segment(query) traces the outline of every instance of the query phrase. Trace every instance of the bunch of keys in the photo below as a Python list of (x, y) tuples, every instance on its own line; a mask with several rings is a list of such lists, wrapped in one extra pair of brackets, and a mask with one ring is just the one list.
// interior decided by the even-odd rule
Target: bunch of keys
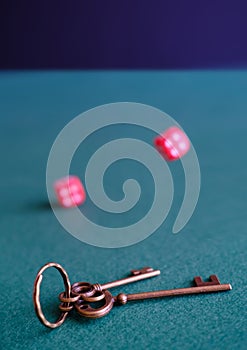
[[(195, 287), (180, 288), (169, 290), (152, 291), (133, 294), (127, 294), (121, 293), (114, 297), (109, 291), (111, 288), (131, 283), (156, 276), (160, 274), (160, 270), (155, 270), (150, 267), (145, 267), (139, 270), (132, 270), (129, 277), (110, 282), (103, 284), (91, 284), (87, 282), (76, 282), (71, 286), (70, 281), (66, 272), (61, 265), (51, 262), (43, 266), (39, 271), (35, 279), (33, 297), (34, 305), (36, 313), (41, 323), (50, 328), (57, 328), (64, 322), (69, 312), (75, 308), (78, 313), (83, 316), (89, 318), (99, 318), (105, 316), (110, 312), (114, 305), (122, 305), (128, 302), (153, 298), (157, 298), (186, 295), (191, 294), (207, 293), (227, 291), (232, 289), (231, 284), (221, 284), (216, 275), (211, 275), (208, 282), (204, 282), (199, 276), (194, 278)], [(40, 300), (40, 288), (43, 277), (42, 272), (51, 267), (56, 268), (60, 273), (63, 279), (65, 291), (59, 294), (61, 314), (55, 323), (49, 322), (45, 317), (42, 311)], [(99, 302), (104, 304), (98, 307), (95, 307), (89, 304)]]

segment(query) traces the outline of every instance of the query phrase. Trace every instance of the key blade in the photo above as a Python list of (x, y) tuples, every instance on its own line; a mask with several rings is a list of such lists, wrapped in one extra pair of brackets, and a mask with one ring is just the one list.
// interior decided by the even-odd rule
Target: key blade
[[(125, 303), (128, 301), (134, 301), (147, 299), (158, 298), (168, 297), (179, 296), (189, 295), (205, 293), (211, 293), (228, 291), (232, 289), (231, 285), (229, 284), (221, 284), (219, 285), (213, 285), (197, 287), (183, 288), (168, 290), (153, 291), (140, 293), (131, 294), (127, 294), (127, 301), (123, 302)], [(118, 297), (116, 297), (116, 301), (119, 302)], [(121, 299), (120, 302), (121, 304)]]

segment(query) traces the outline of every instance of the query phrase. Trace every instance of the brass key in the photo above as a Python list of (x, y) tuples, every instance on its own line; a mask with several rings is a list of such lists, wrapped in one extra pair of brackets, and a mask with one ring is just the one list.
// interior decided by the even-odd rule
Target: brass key
[[(129, 301), (134, 301), (147, 299), (154, 298), (167, 297), (183, 295), (205, 293), (209, 293), (227, 291), (231, 290), (232, 288), (230, 284), (221, 284), (219, 280), (216, 275), (211, 275), (209, 283), (202, 281), (201, 277), (195, 277), (194, 280), (195, 285), (194, 287), (165, 290), (154, 291), (132, 294), (128, 294), (120, 293), (114, 298), (109, 291), (105, 290), (104, 305), (98, 308), (93, 308), (87, 301), (83, 300), (78, 300), (74, 305), (77, 311), (82, 315), (89, 318), (99, 318), (104, 316), (110, 312), (112, 308), (115, 304), (125, 304)], [(97, 301), (97, 299), (93, 300), (93, 296), (89, 301)]]
[[(86, 282), (78, 282), (74, 283), (71, 287), (71, 294), (72, 298), (66, 298), (64, 293), (59, 294), (59, 299), (63, 302), (67, 303), (75, 300), (81, 298), (86, 301), (93, 302), (101, 300), (105, 297), (104, 291), (112, 288), (127, 284), (154, 277), (160, 274), (160, 270), (155, 270), (150, 267), (143, 267), (142, 269), (136, 270), (131, 270), (131, 273), (129, 277), (124, 278), (102, 284), (97, 283), (93, 284)], [(67, 306), (60, 305), (59, 308), (63, 311), (67, 310)]]

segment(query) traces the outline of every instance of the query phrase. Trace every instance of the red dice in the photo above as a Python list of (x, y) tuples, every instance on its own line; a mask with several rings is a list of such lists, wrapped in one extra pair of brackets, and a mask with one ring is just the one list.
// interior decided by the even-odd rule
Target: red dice
[(157, 149), (165, 158), (166, 159), (170, 161), (176, 160), (180, 158), (186, 154), (189, 151), (190, 147), (190, 142), (187, 136), (182, 130), (175, 126), (168, 129), (161, 135), (155, 138), (154, 143)]
[(57, 180), (54, 184), (54, 188), (57, 198), (58, 201), (60, 205), (67, 208), (72, 207), (78, 206), (84, 202), (86, 198), (86, 194), (83, 186), (80, 180), (77, 176), (70, 176)]

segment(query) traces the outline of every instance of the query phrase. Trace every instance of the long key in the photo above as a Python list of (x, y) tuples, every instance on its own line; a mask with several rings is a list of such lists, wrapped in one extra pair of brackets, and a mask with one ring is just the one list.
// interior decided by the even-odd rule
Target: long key
[(231, 284), (221, 284), (218, 279), (216, 275), (210, 275), (210, 282), (203, 282), (201, 277), (195, 277), (194, 282), (197, 286), (192, 287), (172, 289), (170, 290), (165, 290), (145, 292), (141, 293), (129, 294), (120, 293), (117, 297), (114, 298), (114, 301), (120, 304), (125, 304), (129, 301), (133, 301), (140, 300), (155, 298), (176, 296), (196, 294), (217, 292), (228, 291), (232, 289)]
[(210, 275), (210, 282), (206, 282), (202, 281), (201, 277), (195, 277), (194, 280), (195, 285), (194, 287), (155, 291), (147, 292), (132, 294), (127, 294), (121, 293), (114, 297), (112, 296), (110, 292), (106, 290), (104, 291), (105, 297), (105, 304), (97, 309), (93, 308), (85, 301), (80, 300), (75, 303), (75, 307), (78, 312), (82, 315), (89, 318), (97, 318), (102, 317), (109, 313), (112, 308), (115, 304), (125, 304), (129, 301), (134, 301), (155, 298), (177, 296), (192, 294), (207, 293), (227, 291), (231, 290), (232, 288), (230, 284), (221, 284), (218, 279), (216, 275)]

